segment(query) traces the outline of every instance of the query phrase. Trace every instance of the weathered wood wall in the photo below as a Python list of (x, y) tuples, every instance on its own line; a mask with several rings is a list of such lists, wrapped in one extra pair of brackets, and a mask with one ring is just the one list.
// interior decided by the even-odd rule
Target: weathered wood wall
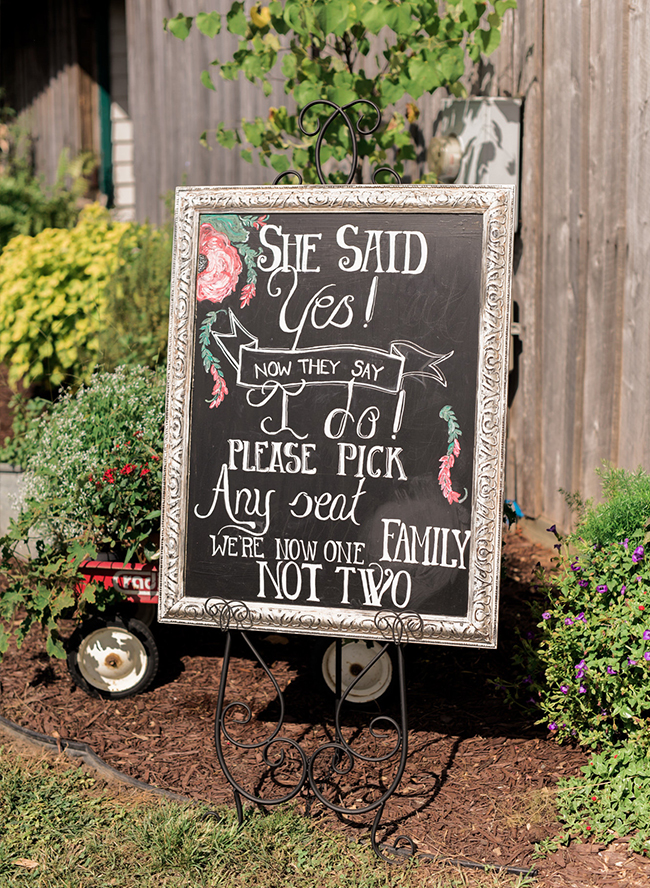
[[(217, 57), (223, 60), (237, 47), (237, 38), (224, 31), (211, 41), (194, 28), (185, 42), (163, 30), (163, 17), (173, 17), (178, 11), (177, 0), (127, 0), (127, 17), (130, 114), (134, 123), (136, 194), (137, 217), (159, 222), (164, 212), (164, 194), (181, 184), (259, 184), (273, 180), (275, 173), (247, 163), (241, 159), (237, 150), (227, 151), (210, 139), (211, 151), (199, 145), (199, 137), (204, 130), (215, 130), (220, 121), (227, 127), (235, 126), (242, 117), (266, 116), (270, 106), (283, 103), (284, 95), (280, 82), (269, 99), (247, 81), (225, 82), (212, 67), (216, 91), (210, 91), (200, 83), (200, 74)], [(224, 13), (231, 5), (227, 0), (206, 4), (201, 0), (186, 0), (182, 6), (185, 15), (194, 15), (208, 6)]]
[(649, 403), (650, 397), (650, 263), (648, 177), (650, 172), (649, 117), (650, 30), (647, 6), (640, 0), (614, 4), (598, 0), (519, 0), (519, 10), (508, 19), (500, 49), (492, 58), (483, 85), (487, 94), (524, 96), (521, 227), (517, 240), (514, 297), (520, 308), (522, 347), (519, 387), (510, 413), (508, 490), (532, 517), (543, 516), (566, 528), (571, 520), (559, 488), (597, 497), (601, 489), (595, 471), (606, 460), (627, 468), (650, 467)]
[(99, 127), (97, 107), (95, 21), (95, 0), (35, 0), (29, 4), (3, 2), (0, 6), (0, 84), (6, 92), (5, 99), (19, 114), (19, 120), (33, 133), (36, 168), (50, 182), (54, 182), (62, 149), (68, 147), (71, 157), (82, 151), (99, 152)]
[[(517, 389), (510, 412), (507, 489), (528, 514), (568, 527), (571, 519), (559, 487), (597, 497), (600, 488), (595, 471), (604, 459), (632, 469), (641, 463), (650, 470), (650, 299), (647, 291), (650, 278), (650, 25), (646, 0), (519, 0), (518, 10), (508, 13), (499, 50), (471, 76), (472, 93), (523, 97), (521, 227), (516, 239), (514, 290), (522, 332)], [(255, 184), (271, 180), (272, 172), (243, 162), (237, 151), (207, 150), (198, 144), (201, 131), (261, 114), (285, 100), (280, 83), (267, 101), (246, 81), (227, 83), (215, 76), (216, 92), (205, 90), (198, 78), (215, 56), (225, 58), (236, 39), (225, 33), (211, 41), (194, 31), (184, 43), (162, 30), (162, 19), (178, 12), (177, 0), (126, 0), (129, 105), (134, 131), (137, 218), (162, 221), (165, 194), (179, 184)], [(75, 12), (84, 0), (37, 0), (40, 16), (31, 8), (31, 39), (24, 41), (13, 62), (14, 87), (20, 88), (42, 135), (36, 147), (40, 167), (51, 179), (61, 146), (79, 149), (92, 137), (80, 121), (85, 69), (74, 48)], [(424, 138), (428, 141), (442, 95), (437, 94), (428, 102), (420, 100)], [(3, 44), (17, 5), (2, 3)], [(182, 11), (192, 16), (204, 6), (203, 0), (185, 0)], [(48, 45), (46, 58), (29, 47)], [(230, 0), (218, 0), (216, 8), (225, 12)]]

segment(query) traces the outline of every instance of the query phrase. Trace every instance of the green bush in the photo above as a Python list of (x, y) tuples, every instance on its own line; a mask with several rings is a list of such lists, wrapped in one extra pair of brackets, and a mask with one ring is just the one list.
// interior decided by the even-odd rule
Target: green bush
[(83, 153), (71, 160), (67, 149), (61, 153), (55, 182), (51, 187), (46, 186), (41, 178), (34, 175), (33, 162), (33, 147), (31, 135), (14, 121), (15, 113), (7, 107), (0, 107), (0, 251), (16, 235), (35, 235), (47, 228), (69, 228), (76, 224), (80, 209), (80, 201), (88, 187), (87, 178), (97, 163), (90, 152)]
[[(81, 598), (74, 595), (81, 561), (103, 550), (113, 550), (123, 561), (156, 559), (159, 539), (165, 385), (163, 375), (141, 367), (121, 368), (112, 373), (95, 373), (88, 386), (64, 394), (26, 435), (26, 446), (31, 454), (27, 461), (21, 511), (0, 543), (3, 570), (9, 586), (0, 598), (0, 615), (6, 630), (0, 633), (0, 651), (5, 650), (9, 633), (15, 631), (19, 642), (33, 623), (43, 624), (48, 635), (48, 652), (58, 656), (64, 653), (56, 635), (57, 620), (63, 616), (81, 616), (91, 604), (100, 609), (110, 606), (120, 594), (88, 586)], [(18, 557), (19, 544), (28, 544), (39, 536), (33, 559)]]
[(171, 230), (133, 223), (114, 223), (108, 212), (96, 204), (84, 209), (74, 229), (47, 229), (34, 237), (15, 237), (0, 256), (0, 361), (9, 364), (9, 383), (33, 384), (55, 393), (60, 386), (86, 383), (97, 365), (110, 369), (124, 363), (154, 366), (164, 361), (166, 355), (171, 259)]
[(597, 473), (600, 477), (604, 501), (595, 507), (592, 500), (584, 501), (579, 494), (565, 494), (568, 503), (576, 514), (577, 526), (571, 538), (578, 542), (582, 539), (591, 545), (600, 546), (623, 539), (643, 526), (650, 518), (650, 476), (640, 466), (634, 473), (606, 464)]
[(606, 749), (600, 753), (593, 753), (588, 764), (582, 768), (582, 776), (561, 780), (556, 800), (558, 816), (564, 826), (563, 833), (544, 843), (541, 850), (550, 851), (574, 838), (608, 844), (619, 838), (630, 836), (630, 850), (650, 854), (650, 760), (646, 750), (630, 742), (624, 745)]
[(34, 237), (20, 236), (12, 239), (0, 256), (0, 361), (9, 364), (9, 383), (40, 384), (55, 389), (63, 384), (87, 382), (99, 356), (99, 331), (106, 322), (106, 287), (117, 264), (117, 249), (123, 236), (131, 227), (125, 223), (113, 223), (107, 211), (96, 204), (86, 207), (74, 229), (46, 229)]
[(106, 309), (108, 320), (100, 332), (99, 347), (99, 360), (106, 370), (124, 364), (137, 364), (154, 367), (166, 361), (168, 329), (172, 246), (171, 224), (158, 228), (148, 225), (130, 226), (118, 243), (116, 267), (106, 287)]
[(624, 742), (631, 739), (647, 749), (650, 740), (650, 551), (644, 531), (640, 530), (623, 540), (600, 547), (586, 544), (580, 552), (571, 554), (566, 543), (562, 543), (557, 572), (541, 579), (548, 603), (541, 616), (539, 627), (541, 635), (537, 640), (523, 642), (522, 655), (534, 693), (549, 729), (559, 739), (574, 739), (589, 747)]

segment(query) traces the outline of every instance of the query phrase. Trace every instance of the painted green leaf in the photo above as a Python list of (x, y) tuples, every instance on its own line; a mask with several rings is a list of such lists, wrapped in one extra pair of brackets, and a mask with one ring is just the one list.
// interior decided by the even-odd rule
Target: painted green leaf
[(221, 28), (221, 17), (219, 13), (214, 11), (209, 13), (199, 13), (196, 17), (196, 24), (199, 30), (208, 37), (212, 38), (220, 32)]
[(221, 122), (220, 123), (216, 132), (216, 139), (222, 146), (228, 149), (232, 149), (239, 139), (235, 130), (225, 128)]
[(360, 19), (367, 30), (371, 33), (377, 35), (381, 29), (387, 25), (387, 10), (390, 4), (382, 0), (377, 0), (377, 2), (369, 2), (364, 4)]

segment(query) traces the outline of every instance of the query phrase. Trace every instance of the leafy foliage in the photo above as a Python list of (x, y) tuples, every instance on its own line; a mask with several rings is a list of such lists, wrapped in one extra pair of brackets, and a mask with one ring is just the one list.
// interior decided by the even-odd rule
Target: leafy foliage
[(629, 849), (650, 855), (650, 760), (646, 750), (630, 742), (621, 746), (610, 747), (592, 755), (590, 763), (582, 768), (583, 775), (560, 781), (556, 802), (558, 815), (564, 826), (563, 833), (542, 845), (542, 851), (552, 851), (574, 838), (608, 844), (619, 838), (630, 836)]
[[(234, 1), (225, 17), (216, 12), (198, 14), (196, 20), (181, 13), (165, 21), (165, 27), (178, 38), (186, 40), (194, 23), (203, 34), (213, 38), (223, 26), (240, 40), (231, 60), (211, 62), (225, 80), (236, 80), (241, 73), (268, 96), (272, 90), (271, 80), (282, 73), (285, 94), (300, 108), (324, 99), (342, 107), (360, 98), (374, 102), (385, 119), (373, 141), (360, 145), (360, 157), (367, 156), (374, 167), (384, 165), (390, 151), (395, 171), (402, 173), (404, 160), (416, 158), (415, 147), (407, 125), (418, 117), (416, 104), (407, 104), (407, 120), (394, 110), (394, 104), (407, 95), (416, 100), (440, 87), (448, 87), (456, 96), (465, 94), (459, 78), (465, 73), (466, 57), (476, 63), (482, 53), (489, 54), (499, 45), (501, 21), (507, 9), (516, 7), (516, 0), (497, 0), (492, 4), (470, 0), (448, 0), (444, 5), (428, 0), (270, 0), (268, 7), (257, 3), (247, 13), (243, 2)], [(306, 181), (316, 181), (313, 139), (300, 133), (297, 115), (284, 106), (272, 108), (267, 119), (243, 120), (239, 129), (229, 129), (220, 124), (216, 131), (217, 141), (227, 149), (242, 144), (241, 157), (251, 162), (255, 151), (262, 163), (281, 173), (292, 167), (302, 171)], [(323, 160), (344, 161), (349, 151), (348, 131), (340, 118), (330, 126), (321, 156)], [(210, 70), (204, 71), (200, 80), (208, 89), (215, 89)], [(329, 174), (332, 182), (346, 181), (344, 172), (335, 169)], [(316, 110), (304, 120), (309, 129), (315, 129)], [(367, 115), (362, 123), (366, 128), (370, 122)]]
[(601, 479), (603, 502), (596, 507), (591, 500), (584, 501), (578, 493), (570, 494), (565, 493), (565, 498), (577, 516), (577, 525), (573, 535), (578, 540), (582, 538), (592, 545), (602, 546), (617, 540), (621, 540), (643, 526), (650, 518), (650, 476), (640, 466), (634, 473), (606, 464), (596, 472)]
[(172, 239), (171, 224), (159, 228), (146, 224), (130, 226), (123, 234), (117, 246), (115, 270), (109, 279), (105, 292), (107, 320), (99, 331), (99, 357), (101, 365), (108, 370), (124, 364), (154, 367), (165, 362), (167, 349), (170, 289)]
[(113, 222), (108, 212), (95, 203), (84, 209), (74, 229), (46, 229), (34, 237), (18, 236), (11, 241), (0, 256), (0, 361), (8, 363), (10, 384), (34, 384), (55, 393), (60, 386), (87, 382), (98, 363), (109, 369), (124, 363), (154, 366), (163, 361), (166, 355), (171, 259), (171, 230), (167, 227), (157, 229), (148, 225)]
[[(0, 617), (6, 627), (0, 638), (0, 651), (6, 648), (8, 632), (14, 630), (19, 643), (34, 622), (42, 624), (48, 635), (48, 651), (58, 657), (64, 652), (56, 638), (56, 621), (63, 616), (79, 617), (92, 605), (101, 611), (119, 600), (120, 593), (87, 586), (81, 598), (74, 593), (81, 561), (103, 550), (114, 550), (124, 561), (153, 559), (159, 546), (160, 503), (162, 476), (161, 463), (165, 389), (163, 376), (140, 367), (122, 368), (112, 373), (95, 374), (87, 387), (65, 393), (26, 435), (27, 459), (21, 511), (0, 543), (3, 570), (9, 586), (0, 599)], [(29, 544), (36, 554), (31, 560), (19, 554)], [(16, 620), (17, 612), (26, 614)]]
[(650, 746), (650, 595), (650, 553), (643, 529), (624, 540), (600, 548), (588, 547), (573, 555), (562, 542), (557, 574), (542, 578), (549, 605), (540, 618), (540, 639), (523, 641), (522, 662), (528, 673), (527, 682), (551, 732), (560, 739), (575, 739), (587, 746), (618, 743), (631, 739), (646, 749)]
[(85, 152), (71, 160), (67, 149), (61, 153), (55, 183), (48, 188), (42, 180), (34, 175), (31, 137), (13, 120), (15, 112), (5, 107), (0, 109), (0, 251), (16, 235), (35, 235), (47, 228), (69, 228), (75, 224), (79, 215), (80, 201), (87, 189), (88, 183), (87, 178), (96, 164), (92, 154)]
[(5, 437), (4, 446), (0, 447), (0, 462), (7, 463), (24, 468), (30, 456), (38, 446), (37, 437), (30, 433), (37, 428), (41, 416), (51, 403), (43, 398), (35, 397), (30, 398), (19, 392), (13, 395), (8, 405), (13, 417), (12, 430), (12, 437)]
[(21, 235), (11, 240), (0, 256), (0, 361), (9, 363), (9, 383), (16, 384), (21, 378), (25, 384), (35, 383), (55, 388), (63, 384), (87, 380), (99, 356), (98, 331), (106, 320), (106, 287), (117, 264), (117, 249), (124, 234), (132, 227), (125, 223), (114, 223), (106, 210), (95, 204), (84, 209), (74, 229), (46, 229), (33, 237)]

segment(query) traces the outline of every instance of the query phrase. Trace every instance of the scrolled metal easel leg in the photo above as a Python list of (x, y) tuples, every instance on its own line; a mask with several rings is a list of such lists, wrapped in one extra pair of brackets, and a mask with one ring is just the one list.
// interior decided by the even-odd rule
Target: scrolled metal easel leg
[[(280, 735), (284, 722), (284, 698), (277, 682), (270, 669), (245, 632), (241, 631), (241, 635), (274, 687), (280, 706), (280, 714), (275, 725), (269, 734), (259, 741), (247, 743), (236, 737), (226, 722), (231, 718), (233, 726), (243, 727), (252, 721), (252, 709), (246, 701), (236, 701), (224, 706), (225, 693), (231, 656), (232, 631), (227, 629), (227, 633), (215, 719), (215, 743), (218, 760), (224, 775), (232, 787), (240, 826), (243, 821), (242, 797), (262, 807), (277, 805), (293, 799), (302, 789), (307, 777), (307, 756), (298, 743), (290, 738)], [(280, 770), (288, 766), (288, 754), (295, 753), (298, 765), (298, 775), (293, 777), (294, 785), (287, 791), (275, 797), (265, 797), (246, 790), (235, 778), (226, 760), (222, 743), (222, 734), (232, 750), (260, 751), (262, 759), (262, 764), (266, 766), (271, 776), (275, 777)]]
[[(225, 696), (232, 651), (232, 630), (227, 630), (226, 641), (215, 718), (215, 745), (220, 766), (233, 791), (239, 824), (243, 823), (243, 798), (263, 808), (291, 800), (304, 789), (308, 811), (314, 796), (328, 809), (339, 815), (357, 816), (375, 812), (371, 830), (371, 842), (376, 855), (389, 862), (404, 859), (404, 852), (379, 843), (377, 836), (386, 804), (401, 782), (408, 754), (408, 725), (403, 647), (396, 642), (400, 707), (399, 721), (387, 715), (374, 716), (367, 729), (373, 739), (384, 742), (390, 737), (386, 727), (395, 734), (386, 753), (372, 755), (359, 752), (344, 737), (341, 722), (341, 713), (348, 696), (382, 656), (387, 656), (391, 642), (385, 642), (375, 656), (346, 688), (342, 689), (342, 641), (338, 639), (336, 650), (336, 700), (334, 718), (335, 740), (320, 745), (309, 757), (297, 741), (281, 735), (285, 713), (283, 693), (270, 669), (246, 633), (239, 629), (242, 637), (271, 682), (279, 702), (280, 712), (276, 723), (265, 737), (255, 742), (247, 742), (235, 736), (234, 729), (243, 728), (252, 721), (252, 711), (248, 702), (238, 701), (225, 704)], [(337, 804), (325, 795), (325, 785), (331, 786), (336, 779), (350, 774), (357, 764), (380, 766), (398, 757), (399, 761), (389, 786), (375, 799), (362, 807), (352, 808)], [(276, 785), (286, 786), (287, 778), (291, 781), (290, 789), (272, 797), (249, 791), (238, 782), (229, 765), (223, 744), (224, 738), (231, 752), (256, 752), (273, 780), (282, 770), (283, 780), (274, 780)], [(398, 836), (395, 842), (406, 841), (410, 857), (415, 852), (415, 844), (407, 836)], [(322, 756), (329, 756), (321, 774), (316, 773), (317, 765), (322, 765)], [(295, 757), (289, 762), (291, 753)]]

